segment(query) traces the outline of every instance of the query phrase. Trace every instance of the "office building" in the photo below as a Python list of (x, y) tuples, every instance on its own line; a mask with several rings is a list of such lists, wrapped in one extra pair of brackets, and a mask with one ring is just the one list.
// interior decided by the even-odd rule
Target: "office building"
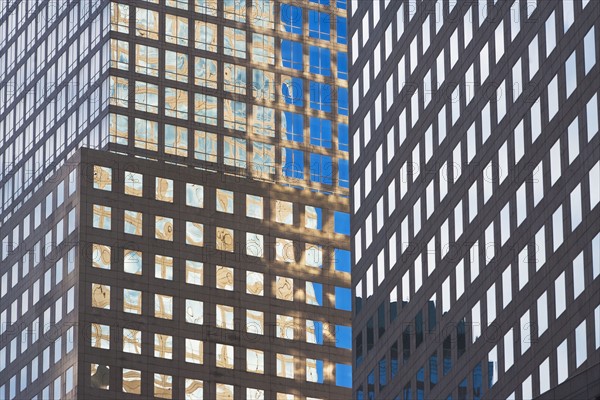
[(36, 1), (12, 0), (0, 4), (0, 332), (0, 399), (268, 399), (287, 400), (346, 399), (351, 397), (351, 311), (346, 0), (292, 1), (258, 0)]
[(597, 378), (600, 365), (600, 143), (598, 124), (600, 2), (585, 0), (555, 0), (404, 1), (352, 1), (349, 5), (351, 144), (352, 250), (354, 399), (466, 399), (599, 398)]

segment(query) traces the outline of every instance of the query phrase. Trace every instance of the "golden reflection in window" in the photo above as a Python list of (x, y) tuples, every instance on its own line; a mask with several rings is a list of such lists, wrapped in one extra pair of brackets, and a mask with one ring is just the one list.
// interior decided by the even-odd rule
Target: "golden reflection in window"
[(280, 238), (276, 238), (276, 261), (282, 261), (286, 263), (291, 263), (295, 262), (294, 245), (292, 240)]
[(125, 210), (124, 213), (124, 232), (128, 234), (136, 235), (141, 236), (143, 231), (143, 214), (140, 212)]
[(112, 190), (112, 168), (97, 166), (95, 164), (93, 171), (93, 185), (94, 189), (110, 191)]
[(142, 332), (134, 329), (124, 328), (123, 331), (123, 352), (134, 354), (141, 354), (142, 348)]
[(188, 131), (186, 127), (177, 126), (169, 124), (165, 124), (165, 153), (179, 156), (183, 157), (187, 157), (188, 151)]
[(276, 200), (276, 205), (275, 203), (276, 210), (275, 214), (276, 218), (276, 222), (292, 225), (293, 223), (293, 204), (294, 203), (280, 200)]
[(186, 283), (199, 286), (203, 285), (203, 263), (201, 262), (186, 260)]
[(229, 92), (246, 95), (247, 78), (246, 71), (246, 67), (234, 64), (228, 63), (224, 63), (223, 70), (224, 77), (223, 78), (224, 90)]
[(188, 24), (189, 26), (188, 18), (167, 14), (165, 16), (165, 38), (167, 43), (171, 43), (183, 46), (188, 46)]
[(159, 39), (159, 13), (156, 11), (149, 10), (138, 7), (136, 10), (136, 36), (146, 37), (147, 38), (157, 40)]
[(230, 306), (218, 304), (216, 306), (216, 326), (223, 329), (234, 330), (234, 307)]
[(218, 76), (218, 66), (217, 61), (209, 58), (200, 57), (196, 56), (195, 59), (194, 73), (196, 85), (215, 89), (217, 88)]
[(234, 386), (232, 385), (225, 384), (221, 383), (217, 383), (216, 386), (216, 400), (234, 400)]
[(171, 296), (160, 294), (154, 294), (154, 315), (156, 318), (167, 319), (171, 320), (173, 317), (173, 297)]
[(276, 298), (282, 300), (289, 301), (293, 301), (293, 279), (279, 276), (277, 276), (275, 284), (276, 284), (275, 290)]
[(204, 242), (203, 241), (203, 224), (187, 221), (186, 224), (186, 244), (194, 246), (203, 246)]
[(185, 361), (189, 363), (199, 364), (203, 364), (203, 341), (187, 338), (185, 340)]
[(173, 51), (165, 50), (165, 78), (170, 79), (181, 82), (187, 83), (188, 79), (188, 58), (187, 54), (179, 53)]
[(234, 350), (233, 346), (217, 343), (216, 346), (216, 366), (221, 368), (234, 369)]
[(172, 203), (173, 201), (173, 195), (174, 185), (173, 180), (164, 178), (156, 177), (156, 200)]
[(136, 314), (142, 315), (142, 292), (137, 290), (129, 289), (124, 289), (123, 302), (123, 308), (124, 312)]
[(154, 357), (168, 359), (172, 359), (173, 347), (173, 337), (169, 335), (163, 334), (154, 334)]
[(95, 228), (109, 230), (111, 229), (111, 214), (112, 212), (111, 207), (94, 204), (93, 207), (93, 227)]
[(246, 371), (259, 374), (264, 374), (264, 352), (260, 350), (252, 349), (246, 349)]
[(216, 265), (216, 288), (229, 291), (233, 291), (234, 287), (234, 272), (233, 268)]
[(309, 343), (317, 344), (317, 333), (315, 322), (312, 320), (306, 320), (306, 342)]
[(110, 326), (96, 323), (91, 323), (91, 346), (95, 348), (106, 349), (110, 349)]
[(110, 18), (111, 26), (111, 30), (124, 33), (129, 33), (129, 6), (124, 4), (120, 4), (113, 2), (110, 3), (111, 19)]
[(203, 380), (189, 379), (185, 378), (185, 393), (186, 399), (203, 400)]
[(151, 76), (158, 77), (159, 73), (159, 52), (158, 48), (153, 47), (139, 44), (136, 44), (136, 50), (135, 59), (136, 67), (135, 71), (138, 73), (145, 74)]
[(122, 379), (122, 389), (124, 393), (141, 394), (141, 371), (123, 368), (122, 373), (123, 378)]
[(92, 255), (93, 267), (96, 268), (105, 269), (109, 270), (111, 267), (111, 247), (109, 246), (97, 244), (92, 244)]
[(259, 335), (264, 335), (264, 313), (260, 311), (252, 310), (246, 310), (246, 332)]
[(231, 229), (220, 227), (216, 227), (216, 246), (217, 250), (232, 252), (234, 251), (234, 233), (233, 229)]
[(277, 323), (276, 337), (290, 340), (294, 340), (294, 332), (295, 328), (294, 323), (294, 318), (290, 316), (282, 315), (277, 314), (276, 319), (276, 325)]
[(275, 101), (275, 93), (276, 87), (275, 80), (275, 76), (274, 72), (270, 72), (257, 69), (253, 69), (253, 85), (252, 83), (253, 91), (253, 96), (255, 99), (259, 99), (271, 101)]
[(165, 89), (165, 115), (168, 116), (181, 119), (188, 119), (188, 92), (185, 90), (167, 87)]
[(216, 207), (217, 211), (227, 213), (234, 214), (234, 195), (232, 191), (225, 190), (221, 189), (216, 189)]
[(110, 43), (111, 47), (111, 67), (123, 70), (129, 70), (129, 42), (115, 39), (111, 39)]
[(276, 355), (277, 365), (277, 376), (280, 377), (292, 379), (294, 378), (294, 356), (290, 355), (277, 353)]
[(217, 136), (216, 134), (203, 131), (196, 130), (194, 133), (194, 158), (205, 161), (210, 162), (217, 162), (218, 147)]
[(173, 219), (168, 217), (156, 216), (155, 219), (155, 238), (160, 240), (173, 241)]
[(253, 61), (260, 64), (261, 63), (267, 65), (274, 65), (275, 59), (275, 52), (274, 37), (262, 34), (254, 33), (253, 32), (252, 37), (251, 53)]
[(155, 277), (159, 279), (169, 280), (173, 280), (173, 258), (171, 257), (159, 255), (155, 255)]
[(202, 21), (195, 21), (195, 48), (203, 50), (213, 52), (217, 52), (217, 34), (218, 30), (216, 24), (209, 23)]
[(318, 221), (318, 215), (317, 210), (314, 206), (310, 206), (306, 205), (305, 208), (305, 227), (311, 229), (318, 229), (319, 224)]
[(110, 389), (109, 381), (110, 383), (110, 367), (93, 363), (92, 362), (90, 372), (90, 384), (92, 388), (96, 388), (106, 390)]
[(109, 116), (109, 128), (110, 142), (122, 145), (128, 145), (128, 117), (120, 114), (110, 113)]
[(224, 16), (227, 19), (233, 20), (239, 22), (245, 22), (246, 18), (246, 0), (223, 0)]
[(278, 392), (276, 398), (276, 400), (295, 400), (295, 396), (292, 394), (282, 393)]
[(149, 150), (154, 151), (158, 151), (158, 122), (139, 118), (136, 118), (134, 128), (134, 143), (135, 147)]
[(97, 308), (106, 309), (110, 309), (110, 289), (111, 289), (109, 285), (105, 285), (93, 283), (91, 284), (92, 298), (92, 307)]
[(306, 360), (306, 380), (309, 382), (314, 382), (319, 383), (322, 377), (319, 373), (317, 366), (317, 360), (308, 358)]
[(154, 396), (159, 398), (170, 399), (172, 398), (172, 376), (168, 375), (155, 373), (154, 376)]
[(258, 296), (264, 296), (264, 276), (262, 273), (251, 271), (246, 271), (246, 293)]
[(125, 174), (125, 181), (124, 190), (125, 194), (134, 196), (138, 197), (142, 197), (143, 193), (143, 176), (142, 174), (126, 171)]
[(252, 218), (263, 219), (263, 198), (260, 196), (250, 195), (246, 194), (246, 216)]
[(264, 252), (264, 239), (263, 235), (258, 234), (249, 232), (246, 232), (246, 255), (263, 258)]
[(253, 25), (257, 27), (261, 27), (269, 29), (273, 29), (275, 20), (274, 11), (274, 0), (253, 0), (251, 12), (251, 20)]

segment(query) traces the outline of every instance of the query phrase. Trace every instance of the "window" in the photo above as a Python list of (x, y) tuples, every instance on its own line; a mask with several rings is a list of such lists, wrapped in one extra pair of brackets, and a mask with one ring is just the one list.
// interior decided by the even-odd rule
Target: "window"
[(110, 191), (112, 190), (112, 169), (107, 167), (95, 166), (94, 167), (93, 185), (94, 189)]
[(171, 296), (159, 294), (154, 294), (154, 318), (169, 319), (169, 320), (173, 319), (173, 297)]
[(185, 54), (167, 50), (165, 52), (165, 78), (178, 81), (186, 83), (188, 82), (188, 56)]
[(246, 140), (228, 136), (224, 136), (224, 161), (225, 165), (235, 166), (241, 168), (246, 168)]
[(155, 255), (155, 278), (159, 279), (168, 280), (173, 280), (173, 258), (171, 257), (159, 255)]
[(128, 93), (129, 87), (128, 80), (125, 78), (111, 76), (109, 78), (110, 88), (109, 86), (110, 96), (110, 104), (115, 106), (126, 107), (128, 106)]
[(142, 332), (134, 329), (124, 328), (123, 331), (123, 352), (135, 354), (141, 354), (142, 340)]
[(234, 308), (231, 306), (229, 306), (218, 304), (216, 306), (216, 326), (223, 329), (232, 330), (234, 329)]
[(160, 216), (155, 216), (155, 239), (170, 241), (173, 241), (173, 219), (171, 218)]
[(302, 34), (303, 22), (302, 8), (286, 4), (281, 4), (280, 14), (281, 18), (281, 21), (286, 32), (297, 34)]
[(234, 64), (228, 63), (224, 63), (224, 76), (223, 80), (224, 90), (230, 92), (240, 94), (246, 94), (247, 79), (246, 76), (246, 67)]
[(223, 13), (225, 18), (239, 22), (246, 22), (246, 0), (225, 0), (223, 7), (224, 8)]
[(142, 313), (142, 295), (141, 291), (134, 290), (130, 289), (123, 289), (123, 311), (127, 313), (139, 314), (140, 316)]
[(142, 275), (142, 253), (138, 251), (128, 250), (124, 250), (124, 262), (123, 260), (124, 268), (124, 272), (129, 274)]
[(129, 70), (129, 42), (115, 39), (111, 39), (111, 67), (124, 70)]
[(135, 109), (146, 112), (157, 114), (158, 112), (158, 86), (148, 83), (140, 81), (136, 81), (135, 86)]
[(200, 247), (204, 245), (203, 240), (203, 224), (194, 222), (186, 221), (186, 244), (194, 246), (200, 246)]
[(331, 52), (329, 49), (323, 48), (316, 46), (309, 46), (310, 72), (327, 76), (331, 76)]
[(187, 299), (185, 301), (185, 319), (187, 323), (202, 325), (203, 323), (203, 302), (195, 300)]
[(236, 57), (242, 58), (246, 58), (246, 34), (244, 30), (228, 27), (224, 27), (224, 54)]
[(261, 34), (253, 33), (252, 36), (252, 49), (251, 47), (252, 60), (257, 63), (264, 63), (270, 65), (275, 65), (275, 49), (274, 38), (271, 36)]
[(185, 90), (178, 89), (166, 87), (165, 90), (165, 115), (168, 116), (183, 119), (188, 119), (188, 92)]
[(136, 68), (136, 72), (148, 75), (157, 77), (159, 73), (159, 53), (158, 49), (153, 47), (144, 45), (136, 44), (136, 51), (135, 58)]
[(172, 359), (173, 347), (173, 337), (169, 335), (161, 334), (154, 334), (154, 357), (168, 359)]
[(203, 364), (203, 341), (186, 338), (185, 341), (185, 361), (189, 363), (199, 364)]
[(177, 16), (166, 14), (165, 17), (165, 38), (167, 43), (171, 43), (176, 44), (183, 46), (188, 46), (188, 19), (184, 17)]
[(109, 230), (111, 229), (111, 207), (104, 206), (100, 205), (93, 205), (93, 227), (95, 228)]
[(129, 33), (129, 6), (124, 4), (110, 3), (111, 19), (110, 18), (111, 26), (111, 30), (124, 33)]
[(330, 40), (330, 15), (327, 13), (323, 13), (313, 10), (309, 10), (308, 18), (309, 20), (309, 37), (325, 40)]
[(281, 39), (281, 50), (282, 66), (284, 67), (293, 69), (301, 71), (303, 70), (303, 49), (302, 43), (289, 40), (285, 39)]
[(137, 7), (136, 10), (136, 36), (145, 37), (151, 39), (158, 40), (159, 28), (159, 14), (157, 11), (153, 11)]
[(211, 162), (217, 162), (217, 138), (216, 134), (206, 132), (202, 131), (195, 131), (194, 142), (194, 156), (196, 159)]
[[(154, 151), (158, 150), (158, 122), (136, 118), (134, 127), (135, 147), (141, 148)], [(129, 177), (136, 182), (132, 181), (129, 188), (126, 188), (126, 193), (142, 197), (142, 182), (141, 175), (136, 174)]]
[(195, 121), (200, 123), (217, 126), (218, 113), (217, 106), (217, 98), (213, 96), (209, 96), (204, 94), (195, 93)]
[(163, 374), (154, 373), (154, 396), (159, 398), (170, 399), (172, 398), (172, 376)]
[(195, 57), (195, 85), (216, 89), (217, 87), (217, 82), (218, 74), (217, 61), (208, 58), (200, 57)]
[(195, 47), (198, 49), (211, 52), (217, 52), (217, 26), (218, 25), (201, 21), (195, 21)]
[(314, 82), (310, 82), (310, 108), (322, 111), (331, 112), (331, 106), (333, 101), (331, 85), (323, 83)]
[(185, 157), (187, 157), (188, 139), (188, 135), (187, 128), (168, 124), (165, 124), (165, 153)]
[(257, 296), (264, 296), (264, 277), (262, 273), (255, 272), (251, 271), (246, 271), (246, 293)]
[(253, 82), (252, 86), (253, 90), (253, 97), (257, 99), (261, 99), (273, 101), (275, 100), (275, 75), (273, 72), (269, 72), (257, 69), (253, 69)]
[(110, 349), (110, 326), (99, 324), (91, 324), (91, 346), (96, 348), (105, 349)]
[(233, 229), (231, 229), (220, 227), (216, 227), (216, 249), (221, 251), (234, 252), (234, 233)]

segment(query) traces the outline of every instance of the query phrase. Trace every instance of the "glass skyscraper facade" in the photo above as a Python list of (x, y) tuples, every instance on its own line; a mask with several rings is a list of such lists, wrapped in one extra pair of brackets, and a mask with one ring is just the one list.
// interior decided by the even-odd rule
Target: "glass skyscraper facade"
[(0, 4), (0, 241), (0, 399), (117, 398), (322, 400), (351, 397), (351, 326), (347, 32), (345, 0), (293, 1), (255, 0), (13, 1)]
[(354, 399), (486, 399), (597, 398), (598, 382), (590, 378), (600, 370), (600, 137), (598, 133), (598, 70), (600, 3), (587, 0), (545, 1), (541, 0), (407, 1), (351, 1), (349, 13), (351, 140), (352, 251)]

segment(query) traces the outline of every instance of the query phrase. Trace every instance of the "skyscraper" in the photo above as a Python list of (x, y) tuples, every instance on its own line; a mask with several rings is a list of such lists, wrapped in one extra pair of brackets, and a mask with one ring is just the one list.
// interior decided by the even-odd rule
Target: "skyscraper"
[(404, 1), (351, 1), (349, 13), (351, 120), (351, 168), (354, 318), (353, 326), (354, 399), (480, 399), (597, 398), (600, 353), (600, 137), (598, 133), (598, 46), (600, 3), (587, 0), (545, 1), (526, 0)]
[(139, 398), (198, 399), (348, 399), (351, 395), (351, 320), (346, 5), (345, 0), (293, 1), (256, 0), (40, 1), (19, 0), (0, 3), (0, 241), (0, 399)]

